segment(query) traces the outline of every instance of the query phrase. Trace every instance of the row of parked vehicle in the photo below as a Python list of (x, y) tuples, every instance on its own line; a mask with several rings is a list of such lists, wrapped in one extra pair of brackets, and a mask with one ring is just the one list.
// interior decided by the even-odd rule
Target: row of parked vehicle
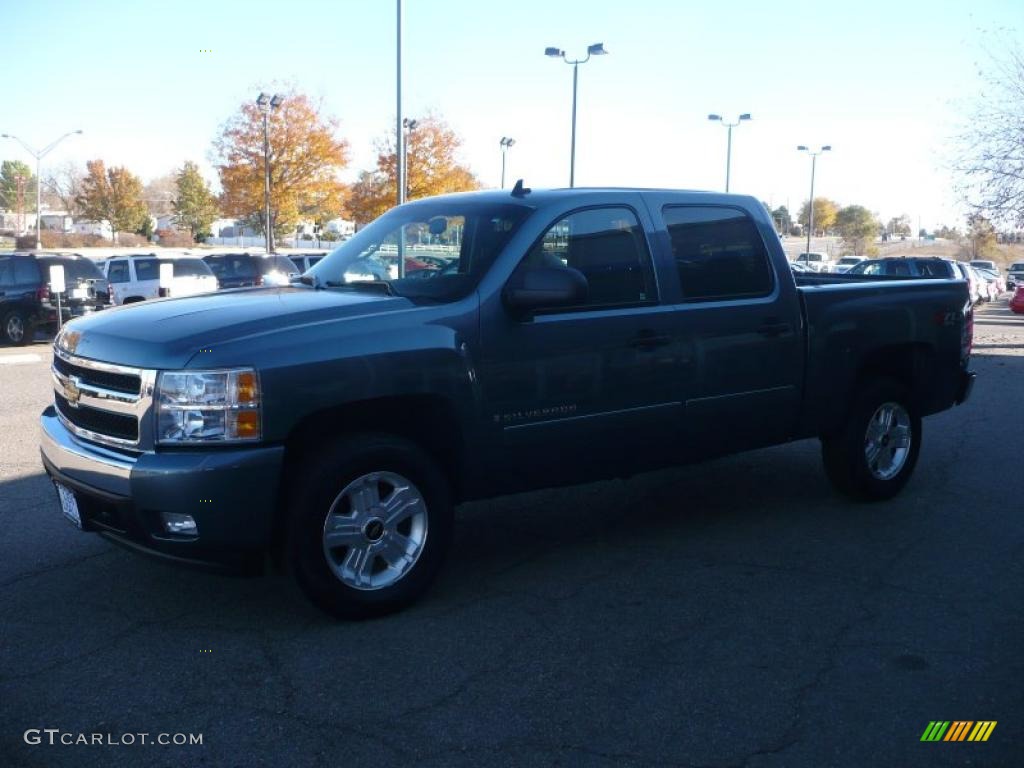
[(962, 279), (968, 282), (972, 304), (995, 300), (1007, 291), (1024, 284), (1024, 261), (1012, 264), (1004, 278), (995, 262), (988, 260), (958, 261), (937, 256), (891, 257), (872, 259), (857, 257), (844, 257), (835, 262), (825, 259), (822, 253), (802, 253), (791, 265), (794, 272), (813, 273), (833, 273), (870, 276), (891, 276), (915, 278), (931, 278)]
[[(57, 323), (58, 309), (64, 321), (115, 305), (129, 304), (159, 297), (184, 297), (223, 289), (269, 285), (284, 285), (324, 257), (324, 253), (304, 253), (287, 256), (247, 252), (198, 254), (171, 252), (141, 253), (112, 256), (101, 262), (74, 253), (54, 252), (0, 253), (0, 334), (6, 342), (17, 345), (29, 343), (34, 337), (36, 329), (53, 330)], [(51, 292), (49, 269), (54, 266), (63, 267), (66, 289), (58, 294)], [(170, 265), (170, 276), (165, 273), (161, 280), (161, 267)]]

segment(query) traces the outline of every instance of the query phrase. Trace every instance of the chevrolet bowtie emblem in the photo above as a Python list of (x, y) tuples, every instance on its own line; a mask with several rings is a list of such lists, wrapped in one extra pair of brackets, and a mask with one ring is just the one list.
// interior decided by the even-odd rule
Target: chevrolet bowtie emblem
[(66, 400), (71, 407), (77, 408), (81, 394), (79, 387), (80, 379), (74, 376), (69, 376), (63, 383), (63, 393)]

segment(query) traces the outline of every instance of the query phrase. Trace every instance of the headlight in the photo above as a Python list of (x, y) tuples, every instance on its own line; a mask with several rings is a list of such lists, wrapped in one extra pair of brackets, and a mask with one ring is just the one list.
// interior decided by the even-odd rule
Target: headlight
[(253, 368), (206, 371), (172, 371), (159, 373), (156, 393), (157, 443), (173, 443), (259, 440), (260, 436), (260, 393), (258, 376)]

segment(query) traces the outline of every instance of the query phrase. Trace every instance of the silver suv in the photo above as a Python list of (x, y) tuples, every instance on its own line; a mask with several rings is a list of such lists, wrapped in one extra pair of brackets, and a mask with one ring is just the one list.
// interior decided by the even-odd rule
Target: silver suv
[(1014, 288), (1018, 286), (1024, 285), (1024, 261), (1011, 264), (1007, 272), (1007, 288)]

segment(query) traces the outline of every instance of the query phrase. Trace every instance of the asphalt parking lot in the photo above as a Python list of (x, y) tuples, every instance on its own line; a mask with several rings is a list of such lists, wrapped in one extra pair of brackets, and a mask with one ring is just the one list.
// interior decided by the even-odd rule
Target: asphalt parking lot
[[(1009, 314), (1005, 298), (977, 315), (974, 364), (979, 380), (967, 405), (928, 419), (917, 473), (900, 498), (874, 506), (855, 505), (834, 494), (821, 471), (817, 442), (809, 441), (631, 479), (528, 494), (462, 507), (452, 556), (428, 598), (401, 615), (360, 623), (335, 623), (311, 607), (282, 575), (245, 580), (174, 568), (128, 553), (65, 522), (38, 460), (36, 416), (50, 400), (47, 343), (0, 352), (0, 766), (538, 765), (809, 766), (1020, 766), (1024, 748), (1024, 471), (1024, 317)], [(26, 744), (29, 728), (73, 734), (202, 734), (202, 745), (96, 744)], [(933, 720), (998, 721), (987, 743), (920, 742)]]

